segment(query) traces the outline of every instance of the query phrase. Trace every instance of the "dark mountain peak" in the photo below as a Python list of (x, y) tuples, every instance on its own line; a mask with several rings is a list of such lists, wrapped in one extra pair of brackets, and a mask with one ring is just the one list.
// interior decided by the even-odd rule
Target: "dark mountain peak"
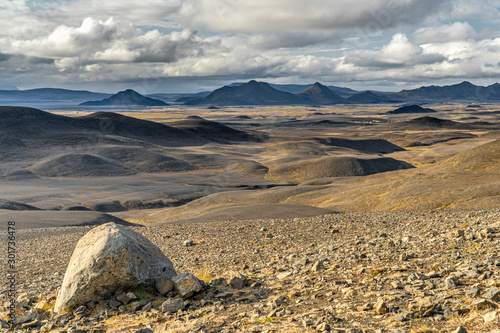
[(351, 103), (345, 99), (331, 90), (327, 87), (318, 82), (317, 82), (312, 85), (306, 89), (296, 94), (316, 104), (346, 104)]
[(79, 105), (90, 106), (167, 106), (168, 104), (164, 102), (159, 100), (146, 97), (131, 89), (126, 89), (128, 90), (121, 91), (114, 95), (108, 98), (104, 99), (100, 101), (91, 101), (82, 103)]
[(472, 83), (468, 81), (465, 81), (461, 82), (462, 83), (455, 85), (458, 86), (467, 86), (469, 87), (474, 86), (474, 87), (476, 86), (472, 84)]
[(214, 91), (211, 94), (204, 98), (188, 101), (185, 103), (188, 105), (240, 105), (291, 105), (304, 104), (304, 101), (299, 97), (293, 94), (281, 91), (274, 88), (267, 83), (253, 80), (238, 86), (225, 86)]
[(120, 92), (117, 94), (123, 93), (134, 94), (138, 95), (140, 94), (135, 91), (136, 90), (131, 89), (127, 89), (125, 90)]

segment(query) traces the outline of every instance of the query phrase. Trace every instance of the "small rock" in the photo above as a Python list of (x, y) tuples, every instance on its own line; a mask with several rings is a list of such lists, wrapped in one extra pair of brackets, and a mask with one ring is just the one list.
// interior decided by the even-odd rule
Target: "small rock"
[(471, 288), (466, 291), (466, 295), (469, 297), (474, 297), (478, 296), (480, 291), (479, 288), (475, 287)]
[(143, 305), (142, 303), (138, 301), (134, 301), (129, 304), (130, 310), (130, 311), (134, 312), (140, 309)]
[(330, 331), (330, 329), (329, 325), (325, 322), (322, 323), (317, 326), (316, 325), (316, 330), (320, 332), (329, 331)]
[(193, 246), (195, 245), (194, 241), (190, 240), (187, 240), (183, 242), (183, 245), (187, 247)]
[(164, 295), (168, 293), (170, 291), (174, 289), (174, 284), (171, 279), (161, 278), (156, 281), (155, 285), (160, 294)]
[(131, 292), (127, 292), (129, 293), (124, 293), (116, 297), (116, 299), (122, 303), (122, 304), (126, 305), (130, 302), (134, 300), (137, 300), (137, 298), (135, 294)]
[(40, 322), (39, 321), (35, 319), (36, 320), (30, 321), (32, 322), (23, 323), (21, 326), (22, 329), (26, 329), (33, 328), (38, 326)]
[(298, 265), (300, 265), (304, 266), (310, 263), (309, 259), (307, 258), (303, 258), (295, 263)]
[(489, 308), (496, 308), (497, 306), (497, 305), (485, 299), (479, 299), (477, 300), (476, 300), (471, 303), (471, 307), (478, 310), (483, 310)]
[(76, 309), (73, 312), (75, 316), (85, 316), (88, 312), (88, 311), (87, 307), (82, 305), (83, 306), (80, 306)]
[(312, 267), (312, 271), (314, 272), (318, 272), (325, 269), (325, 268), (322, 261), (320, 260), (319, 260), (315, 262)]
[(373, 309), (373, 304), (369, 302), (362, 305), (362, 306), (357, 309), (360, 311), (369, 311)]
[(13, 322), (14, 325), (20, 325), (25, 323), (30, 322), (36, 319), (36, 317), (37, 317), (35, 313), (27, 312), (22, 312), (24, 313), (17, 314), (14, 319)]
[(193, 275), (189, 273), (183, 273), (176, 276), (172, 277), (172, 281), (174, 285), (176, 290), (180, 296), (184, 298), (188, 298), (195, 294), (203, 289), (202, 285), (197, 278)]
[(497, 321), (497, 311), (491, 311), (484, 315), (483, 314), (483, 318), (486, 324), (489, 324)]
[(499, 302), (500, 300), (500, 290), (495, 287), (491, 288), (486, 292), (486, 293), (482, 295), (482, 298), (490, 300), (495, 302)]
[(184, 309), (184, 300), (181, 298), (177, 298), (179, 299), (170, 299), (164, 302), (161, 306), (161, 310), (166, 313), (167, 312), (174, 313), (180, 310)]
[(398, 281), (395, 281), (391, 282), (391, 287), (394, 289), (404, 289), (404, 287), (402, 283)]
[(45, 301), (41, 301), (37, 303), (34, 308), (37, 313), (40, 314), (44, 313), (49, 310), (50, 310), (51, 307), (50, 304)]
[(289, 271), (288, 272), (284, 272), (277, 275), (277, 277), (279, 280), (283, 280), (288, 277), (292, 275), (293, 273)]
[(245, 280), (237, 276), (234, 276), (230, 279), (229, 284), (230, 286), (236, 289), (241, 289), (245, 287)]
[(374, 307), (375, 312), (379, 314), (385, 314), (389, 312), (389, 310), (383, 298), (379, 298), (375, 304)]
[(459, 326), (457, 329), (452, 332), (453, 333), (467, 333), (467, 331), (463, 326)]
[(443, 287), (448, 290), (451, 290), (456, 288), (456, 285), (453, 279), (446, 279), (444, 282)]
[(209, 283), (209, 285), (213, 287), (216, 286), (227, 287), (228, 285), (226, 279), (222, 278), (215, 278), (217, 279), (212, 279)]
[(414, 314), (414, 316), (419, 317), (427, 317), (431, 315), (437, 306), (437, 305), (434, 298), (429, 296), (429, 297), (420, 298), (416, 298), (413, 302), (409, 303), (408, 308), (410, 312)]
[(113, 308), (117, 308), (122, 305), (122, 303), (116, 300), (110, 300), (108, 304), (109, 304), (109, 306)]

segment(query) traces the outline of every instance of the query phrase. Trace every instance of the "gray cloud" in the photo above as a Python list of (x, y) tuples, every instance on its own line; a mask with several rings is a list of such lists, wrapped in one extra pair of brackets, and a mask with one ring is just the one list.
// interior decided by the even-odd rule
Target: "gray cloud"
[(0, 62), (6, 61), (10, 59), (11, 57), (11, 55), (2, 53), (0, 53)]
[(340, 0), (327, 2), (320, 0), (303, 1), (299, 0), (276, 0), (272, 1), (262, 0), (245, 1), (241, 0), (192, 0), (184, 2), (179, 12), (183, 22), (189, 26), (207, 29), (212, 31), (231, 32), (293, 31), (316, 30), (335, 30), (340, 31), (345, 29), (378, 30), (383, 30), (404, 25), (419, 23), (428, 17), (435, 16), (445, 9), (449, 8), (452, 1), (416, 0), (398, 1), (394, 0), (373, 0), (368, 2), (364, 0)]
[[(26, 0), (7, 1), (0, 10), (0, 60), (2, 68), (0, 78), (21, 86), (46, 85), (60, 85), (125, 88), (127, 84), (147, 82), (148, 89), (167, 89), (167, 83), (178, 82), (187, 87), (189, 81), (195, 89), (254, 78), (279, 82), (323, 81), (327, 83), (346, 84), (354, 82), (367, 85), (389, 81), (401, 84), (430, 80), (489, 78), (500, 77), (500, 42), (493, 23), (499, 22), (498, 14), (499, 0), (482, 0), (472, 3), (462, 0), (310, 0), (181, 0), (73, 0), (69, 2), (33, 0), (28, 7)], [(468, 17), (479, 18), (482, 12), (490, 28), (485, 29), (475, 21), (469, 21)]]

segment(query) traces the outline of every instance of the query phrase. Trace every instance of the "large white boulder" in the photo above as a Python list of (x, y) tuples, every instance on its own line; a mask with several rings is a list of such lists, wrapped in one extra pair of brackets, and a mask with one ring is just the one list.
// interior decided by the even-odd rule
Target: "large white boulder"
[(164, 255), (160, 249), (143, 236), (126, 227), (112, 223), (108, 223), (93, 229), (80, 239), (71, 258), (60, 290), (56, 302), (54, 311), (59, 313), (67, 311), (76, 305), (83, 304), (96, 299), (100, 296), (105, 297), (111, 296), (118, 288), (133, 287), (142, 283), (155, 284), (157, 280), (169, 279), (177, 275), (171, 261)]

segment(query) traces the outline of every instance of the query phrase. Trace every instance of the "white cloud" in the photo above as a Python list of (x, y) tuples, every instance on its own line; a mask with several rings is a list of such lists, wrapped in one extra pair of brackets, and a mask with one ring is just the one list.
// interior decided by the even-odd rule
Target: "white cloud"
[(55, 59), (58, 69), (66, 68), (80, 64), (85, 65), (101, 61), (108, 62), (173, 62), (180, 58), (197, 57), (212, 52), (220, 47), (220, 41), (216, 38), (204, 40), (196, 36), (196, 31), (191, 30), (175, 31), (169, 34), (162, 34), (157, 30), (153, 30), (143, 33), (131, 24), (124, 22), (118, 22), (112, 18), (103, 21), (94, 19), (89, 17), (84, 19), (81, 25), (77, 27), (70, 27), (63, 25), (56, 28), (48, 35), (33, 39), (19, 40), (12, 38), (0, 38), (0, 46), (4, 53), (20, 54), (24, 56)]
[(467, 22), (454, 22), (454, 23), (447, 25), (436, 26), (421, 28), (416, 31), (411, 35), (410, 39), (414, 42), (418, 44), (429, 43), (448, 42), (453, 41), (460, 41), (475, 38), (477, 34), (474, 28)]
[(390, 42), (377, 51), (364, 50), (360, 51), (349, 52), (346, 57), (346, 62), (362, 67), (392, 67), (409, 66), (417, 64), (428, 64), (442, 61), (446, 58), (436, 53), (428, 52), (418, 45), (411, 42), (405, 34), (399, 33), (393, 36)]

